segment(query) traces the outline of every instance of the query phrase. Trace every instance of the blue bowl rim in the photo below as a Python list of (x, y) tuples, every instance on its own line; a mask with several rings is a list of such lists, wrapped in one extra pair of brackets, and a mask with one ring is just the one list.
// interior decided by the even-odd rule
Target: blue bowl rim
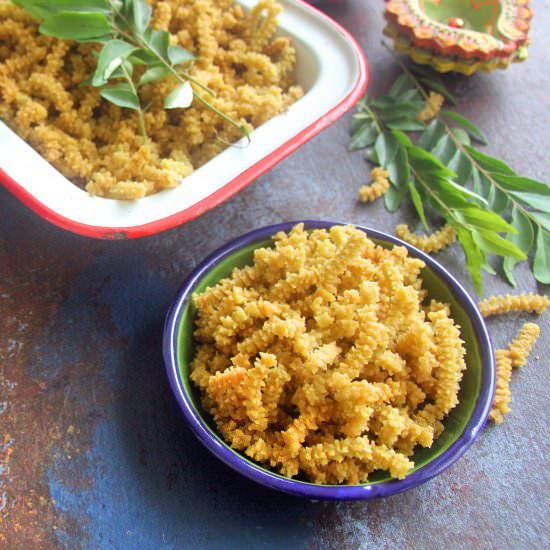
[[(270, 488), (298, 496), (314, 499), (335, 500), (364, 500), (396, 494), (415, 487), (431, 479), (451, 466), (465, 453), (479, 435), (485, 424), (492, 404), (496, 381), (496, 368), (493, 348), (485, 322), (475, 302), (457, 279), (435, 260), (417, 248), (393, 236), (358, 224), (333, 221), (311, 220), (300, 220), (259, 227), (227, 243), (216, 250), (195, 267), (182, 284), (166, 317), (163, 339), (163, 356), (170, 385), (185, 419), (196, 436), (210, 451), (227, 465), (246, 477)], [(335, 225), (352, 225), (373, 238), (406, 247), (411, 255), (424, 261), (429, 268), (446, 283), (471, 320), (477, 340), (482, 366), (481, 386), (474, 410), (462, 434), (450, 447), (435, 458), (402, 480), (392, 480), (369, 485), (321, 485), (298, 481), (273, 473), (247, 460), (212, 436), (205, 422), (196, 412), (184, 388), (179, 370), (177, 352), (178, 329), (183, 311), (194, 290), (204, 275), (218, 263), (241, 248), (270, 238), (279, 231), (288, 231), (298, 223), (303, 223), (306, 229), (328, 228)]]

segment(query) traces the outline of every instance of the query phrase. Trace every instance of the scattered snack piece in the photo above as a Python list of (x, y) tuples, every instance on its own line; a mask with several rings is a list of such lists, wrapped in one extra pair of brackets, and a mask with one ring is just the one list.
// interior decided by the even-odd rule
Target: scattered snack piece
[(525, 323), (517, 337), (509, 344), (508, 348), (513, 367), (522, 367), (526, 364), (528, 356), (530, 353), (540, 334), (540, 329), (538, 325), (534, 323)]
[(508, 313), (514, 311), (526, 311), (541, 314), (545, 311), (550, 304), (550, 300), (547, 296), (530, 293), (529, 294), (503, 295), (492, 296), (489, 298), (479, 302), (478, 306), (483, 316), (487, 317), (498, 314)]
[(382, 168), (376, 167), (371, 172), (372, 183), (362, 186), (359, 190), (359, 200), (364, 203), (373, 201), (381, 197), (390, 188), (389, 176), (388, 172)]
[(427, 253), (436, 253), (453, 243), (456, 239), (457, 235), (455, 230), (450, 225), (446, 224), (441, 228), (430, 235), (418, 235), (410, 231), (408, 225), (404, 224), (400, 224), (395, 229), (396, 235), (403, 240)]
[(374, 470), (387, 470), (392, 477), (403, 479), (414, 465), (410, 457), (417, 446), (430, 447), (444, 429), (443, 420), (455, 406), (465, 363), (464, 343), (447, 305), (433, 301), (428, 307), (423, 304), (426, 294), (419, 274), (425, 263), (409, 256), (405, 247), (384, 248), (374, 244), (363, 231), (346, 225), (308, 232), (299, 224), (288, 233), (275, 234), (273, 248), (256, 249), (253, 265), (234, 270), (232, 274), (193, 298), (198, 309), (195, 336), (197, 347), (190, 374), (191, 381), (199, 388), (204, 409), (212, 416), (220, 433), (230, 445), (260, 463), (290, 477), (299, 476), (314, 482), (333, 484), (366, 482)]
[(511, 396), (510, 387), (509, 387), (512, 369), (512, 363), (508, 349), (497, 349), (495, 352), (496, 357), (497, 375), (495, 396), (491, 410), (488, 417), (497, 424), (503, 423), (503, 415), (511, 411), (508, 406)]
[(497, 424), (503, 423), (503, 415), (510, 411), (508, 404), (511, 398), (510, 384), (512, 369), (514, 367), (521, 367), (525, 365), (529, 354), (540, 333), (538, 325), (531, 323), (526, 323), (522, 328), (519, 334), (509, 345), (507, 349), (497, 349), (495, 353), (497, 366), (497, 380), (495, 396), (489, 418)]
[[(0, 0), (0, 118), (69, 179), (93, 195), (117, 199), (137, 199), (177, 185), (196, 168), (208, 161), (241, 136), (239, 131), (196, 100), (189, 109), (165, 110), (163, 100), (177, 85), (177, 81), (170, 77), (142, 86), (140, 96), (148, 108), (144, 118), (150, 140), (144, 145), (135, 111), (122, 109), (102, 99), (98, 88), (81, 84), (95, 72), (98, 44), (79, 44), (42, 35), (38, 32), (39, 23), (22, 9), (5, 0)], [(304, 94), (301, 87), (293, 85), (296, 51), (288, 38), (276, 35), (278, 15), (283, 7), (274, 0), (262, 0), (248, 12), (232, 0), (150, 0), (155, 28), (171, 31), (171, 42), (191, 51), (197, 59), (188, 72), (194, 78), (216, 92), (207, 98), (214, 107), (250, 129), (258, 126), (282, 111)]]
[(431, 91), (430, 91), (423, 110), (419, 113), (417, 117), (419, 121), (424, 122), (428, 122), (438, 115), (444, 102), (444, 98), (441, 94)]

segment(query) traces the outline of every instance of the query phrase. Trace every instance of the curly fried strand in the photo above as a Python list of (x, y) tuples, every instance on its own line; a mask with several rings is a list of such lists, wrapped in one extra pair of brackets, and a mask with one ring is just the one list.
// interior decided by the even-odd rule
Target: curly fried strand
[(371, 171), (372, 182), (368, 185), (362, 186), (359, 190), (359, 200), (364, 203), (373, 201), (381, 197), (390, 188), (389, 176), (388, 172), (378, 166)]
[(508, 348), (513, 367), (521, 367), (526, 364), (528, 356), (530, 353), (540, 334), (540, 329), (538, 325), (534, 323), (525, 323), (517, 337), (509, 344)]
[(497, 373), (496, 390), (492, 408), (489, 414), (489, 418), (497, 424), (503, 423), (503, 415), (510, 411), (508, 404), (511, 398), (511, 394), (509, 384), (510, 384), (512, 369), (512, 363), (508, 349), (497, 349), (495, 352), (496, 357)]
[(418, 235), (410, 231), (408, 225), (404, 224), (399, 224), (395, 230), (397, 236), (403, 240), (427, 253), (436, 253), (453, 243), (456, 239), (457, 235), (455, 230), (450, 225), (446, 224), (440, 229), (428, 236), (426, 235)]
[(444, 98), (441, 94), (431, 91), (430, 91), (425, 103), (424, 109), (417, 115), (418, 120), (422, 122), (427, 122), (431, 120), (436, 117), (439, 113), (444, 102)]
[(540, 327), (533, 323), (525, 323), (519, 334), (509, 345), (507, 349), (503, 350), (502, 349), (496, 350), (497, 374), (497, 385), (493, 407), (489, 416), (495, 423), (500, 424), (503, 420), (503, 415), (510, 411), (508, 404), (511, 398), (511, 392), (509, 386), (511, 377), (512, 367), (521, 367), (526, 364), (528, 356), (540, 333)]
[(234, 270), (231, 276), (193, 297), (198, 310), (195, 334), (197, 349), (191, 368), (190, 380), (200, 389), (203, 408), (211, 414), (222, 436), (230, 445), (260, 463), (290, 477), (301, 476), (317, 483), (363, 483), (374, 470), (387, 470), (392, 477), (403, 479), (414, 465), (411, 458), (417, 446), (430, 447), (444, 429), (442, 421), (457, 404), (460, 380), (465, 367), (463, 342), (448, 305), (437, 302), (425, 307), (420, 273), (425, 263), (409, 257), (404, 247), (385, 248), (375, 245), (362, 230), (339, 226), (307, 233), (300, 223), (288, 234), (275, 234), (273, 247), (256, 249), (253, 265)]
[(529, 294), (503, 295), (492, 296), (478, 303), (479, 310), (485, 318), (493, 315), (507, 313), (514, 311), (526, 311), (541, 314), (545, 311), (550, 304), (550, 300), (547, 296), (530, 293)]

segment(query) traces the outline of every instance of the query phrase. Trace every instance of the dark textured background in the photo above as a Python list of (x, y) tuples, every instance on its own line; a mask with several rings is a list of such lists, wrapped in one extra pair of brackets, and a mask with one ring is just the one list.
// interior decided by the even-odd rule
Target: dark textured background
[[(539, 320), (543, 332), (527, 367), (514, 373), (512, 410), (501, 427), (488, 426), (471, 450), (449, 470), (423, 486), (395, 497), (368, 503), (317, 503), (277, 494), (240, 478), (210, 455), (187, 430), (169, 391), (163, 368), (160, 346), (164, 314), (184, 276), (208, 253), (235, 236), (261, 225), (301, 218), (322, 218), (355, 222), (391, 232), (398, 222), (414, 220), (409, 210), (390, 216), (380, 203), (367, 206), (356, 203), (358, 187), (369, 179), (361, 153), (347, 154), (349, 114), (225, 204), (182, 227), (138, 241), (102, 242), (73, 235), (47, 224), (0, 188), (0, 548), (7, 548), (271, 548), (541, 548), (550, 546), (550, 484), (546, 471), (550, 465), (550, 366), (547, 353), (550, 340), (550, 313)], [(488, 151), (500, 156), (522, 174), (549, 181), (550, 76), (548, 68), (550, 5), (537, 1), (529, 60), (498, 73), (446, 78), (461, 102), (459, 110), (477, 122), (490, 136)], [(384, 92), (398, 72), (391, 55), (381, 47), (382, 1), (348, 0), (346, 5), (326, 10), (353, 33), (368, 54), (371, 72), (370, 94)], [(513, 315), (489, 323), (497, 347), (514, 336), (528, 315)], [(458, 247), (441, 253), (440, 260), (472, 291)], [(521, 291), (538, 290), (526, 264), (516, 270)], [(511, 291), (501, 277), (485, 277), (485, 295)]]

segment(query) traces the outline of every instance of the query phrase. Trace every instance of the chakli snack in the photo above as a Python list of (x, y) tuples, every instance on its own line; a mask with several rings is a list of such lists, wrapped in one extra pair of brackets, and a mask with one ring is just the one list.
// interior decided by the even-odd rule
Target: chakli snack
[(362, 203), (372, 202), (384, 195), (390, 187), (389, 176), (387, 171), (380, 167), (376, 167), (371, 170), (371, 175), (372, 181), (370, 184), (362, 186), (359, 190), (359, 198)]
[(464, 367), (464, 343), (447, 305), (433, 300), (429, 306), (423, 306), (426, 295), (420, 275), (424, 262), (408, 256), (405, 247), (384, 248), (374, 244), (363, 231), (345, 225), (306, 233), (300, 223), (288, 234), (281, 232), (274, 236), (274, 248), (260, 248), (254, 252), (254, 264), (238, 270), (194, 298), (198, 310), (195, 335), (197, 346), (189, 377), (200, 390), (203, 408), (212, 416), (220, 433), (230, 445), (256, 461), (290, 477), (300, 476), (316, 483), (358, 483), (367, 481), (371, 471), (386, 470), (395, 478), (403, 478), (414, 465), (410, 458), (417, 445), (429, 448), (444, 429), (442, 421), (455, 406)]
[(440, 229), (435, 231), (429, 235), (418, 235), (410, 231), (408, 225), (404, 224), (400, 224), (396, 226), (395, 232), (398, 237), (412, 245), (427, 253), (436, 253), (453, 243), (456, 239), (457, 235), (455, 230), (448, 224), (443, 225)]
[[(529, 355), (540, 334), (540, 327), (534, 323), (525, 323), (516, 338), (504, 349), (499, 349), (495, 351), (497, 371), (497, 382), (495, 396), (489, 418), (497, 424), (503, 423), (503, 415), (511, 411), (509, 405), (511, 398), (510, 384), (513, 367), (522, 367), (526, 364)], [(478, 303), (480, 311), (484, 317), (488, 317), (499, 314), (506, 314), (514, 311), (518, 312), (523, 311), (542, 314), (550, 304), (550, 300), (547, 296), (530, 293), (513, 295), (509, 294), (490, 297)]]
[[(135, 113), (101, 99), (98, 88), (80, 85), (93, 74), (96, 63), (97, 45), (81, 44), (40, 35), (38, 24), (28, 13), (5, 0), (0, 0), (0, 117), (68, 178), (92, 194), (117, 199), (135, 199), (178, 185), (184, 177), (216, 155), (241, 136), (238, 131), (196, 100), (190, 108), (166, 111), (162, 101), (178, 83), (169, 78), (145, 85), (139, 91), (143, 101), (149, 106), (144, 118), (150, 140), (144, 144)], [(284, 110), (304, 93), (301, 88), (292, 84), (296, 52), (287, 37), (275, 36), (277, 17), (282, 7), (273, 0), (261, 0), (249, 13), (231, 0), (151, 0), (154, 28), (170, 31), (172, 43), (181, 45), (196, 55), (196, 62), (189, 70), (190, 75), (216, 92), (216, 97), (208, 98), (216, 108), (249, 128), (256, 127)]]

